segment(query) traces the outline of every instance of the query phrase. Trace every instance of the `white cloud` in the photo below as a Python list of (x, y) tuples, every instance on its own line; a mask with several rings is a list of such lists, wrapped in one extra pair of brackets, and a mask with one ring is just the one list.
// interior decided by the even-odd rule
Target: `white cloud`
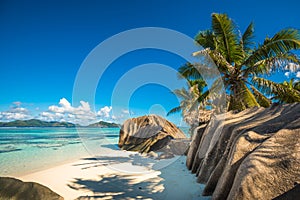
[(287, 71), (284, 75), (289, 78), (290, 77), (292, 77), (297, 76), (295, 77), (300, 78), (300, 65), (292, 63), (289, 63), (289, 64), (285, 66), (285, 70)]
[(300, 65), (293, 63), (288, 63), (290, 64), (286, 65), (285, 70), (287, 70), (293, 73), (294, 73), (299, 70), (300, 70)]
[(101, 109), (97, 112), (97, 116), (108, 118), (110, 117), (110, 113), (112, 109), (112, 106), (106, 106), (102, 108), (99, 108)]
[[(0, 120), (2, 121), (6, 121), (21, 120), (28, 119), (32, 118), (32, 117), (27, 109), (22, 107), (13, 107), (6, 111), (0, 112)], [(13, 104), (17, 105), (15, 103), (15, 102)], [(22, 104), (17, 104), (20, 105)]]
[(48, 110), (52, 112), (59, 113), (70, 113), (80, 115), (86, 114), (86, 112), (91, 112), (90, 106), (88, 102), (82, 101), (80, 101), (80, 105), (77, 107), (73, 107), (69, 102), (69, 101), (64, 98), (61, 98), (59, 104), (61, 106), (57, 106), (55, 105), (49, 106)]
[(112, 108), (111, 106), (105, 106), (99, 109), (100, 110), (96, 113), (92, 111), (90, 106), (88, 102), (82, 101), (80, 101), (80, 105), (77, 107), (73, 107), (67, 99), (63, 98), (59, 100), (59, 105), (52, 105), (48, 107), (48, 111), (43, 112), (39, 114), (40, 119), (48, 121), (62, 121), (62, 120), (77, 124), (86, 125), (99, 121), (99, 117), (100, 118), (106, 121), (113, 120), (114, 120), (114, 118), (111, 114)]
[(125, 109), (122, 109), (122, 113), (125, 114), (129, 114), (130, 113), (129, 110)]
[(77, 124), (86, 125), (95, 121), (96, 119), (96, 115), (93, 111), (92, 113), (89, 103), (84, 101), (80, 101), (80, 105), (77, 107), (73, 107), (67, 99), (63, 98), (59, 100), (59, 105), (52, 105), (48, 107), (48, 111), (40, 113), (40, 119), (48, 121), (66, 121), (71, 122)]
[(59, 104), (61, 106), (52, 105), (54, 106), (49, 106), (49, 111), (58, 113), (62, 113), (69, 112), (72, 108), (70, 103), (64, 98), (61, 98)]
[(290, 72), (285, 72), (284, 76), (285, 75), (287, 77), (291, 76), (290, 75)]
[(134, 112), (127, 109), (122, 109), (121, 113), (126, 115), (130, 115), (128, 114), (133, 115), (134, 115)]
[(75, 124), (86, 125), (99, 121), (100, 119), (104, 121), (114, 121), (118, 120), (120, 116), (112, 115), (112, 106), (105, 106), (99, 109), (99, 111), (97, 112), (92, 111), (89, 103), (84, 101), (80, 101), (80, 105), (76, 107), (72, 106), (70, 102), (66, 98), (62, 98), (57, 105), (50, 105), (47, 110), (43, 110), (39, 108), (33, 108), (35, 113), (38, 112), (35, 117), (33, 117), (27, 109), (23, 107), (20, 107), (22, 103), (20, 102), (13, 102), (14, 105), (7, 111), (0, 112), (0, 120), (3, 121), (21, 120), (34, 118), (38, 119), (46, 121), (57, 121), (61, 122), (63, 121), (70, 122)]
[(59, 113), (44, 112), (43, 112), (41, 113), (40, 114), (39, 118), (40, 120), (51, 121), (59, 121), (60, 119), (57, 114)]

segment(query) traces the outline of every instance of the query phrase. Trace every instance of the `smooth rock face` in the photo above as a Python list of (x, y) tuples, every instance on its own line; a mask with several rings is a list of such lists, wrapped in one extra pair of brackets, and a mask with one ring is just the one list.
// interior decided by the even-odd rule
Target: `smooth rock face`
[(63, 198), (48, 188), (44, 186), (37, 183), (29, 182), (23, 182), (19, 180), (14, 178), (4, 177), (0, 177), (0, 199), (19, 200), (23, 200), (27, 199), (34, 200), (63, 200)]
[(125, 121), (121, 128), (120, 132), (118, 145), (121, 149), (125, 150), (143, 152), (147, 153), (151, 151), (156, 151), (164, 147), (173, 139), (186, 138), (185, 134), (178, 128), (172, 123), (159, 116), (155, 115), (147, 115), (149, 116), (144, 116), (136, 118), (129, 119)]
[(187, 154), (187, 158), (186, 165), (189, 170), (193, 169), (192, 168), (193, 162), (198, 149), (199, 144), (202, 137), (204, 131), (206, 127), (206, 124), (198, 127), (194, 130), (192, 141), (189, 147), (189, 150)]
[(196, 173), (198, 182), (206, 184), (203, 195), (208, 196), (212, 195), (212, 199), (272, 199), (292, 189), (295, 182), (300, 182), (300, 104), (292, 104), (288, 105), (274, 106), (270, 108), (252, 108), (236, 114), (230, 113), (220, 116), (213, 116), (211, 122), (199, 136), (194, 136), (191, 144), (199, 144), (195, 155), (195, 148), (190, 147), (187, 158), (188, 167), (192, 166), (192, 172)]

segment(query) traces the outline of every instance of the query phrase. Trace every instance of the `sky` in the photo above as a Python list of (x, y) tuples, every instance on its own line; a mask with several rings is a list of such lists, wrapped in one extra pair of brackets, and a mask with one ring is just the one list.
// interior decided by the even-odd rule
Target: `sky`
[[(264, 1), (228, 0), (224, 1), (216, 0), (181, 1), (153, 0), (149, 1), (131, 0), (66, 1), (58, 0), (32, 1), (0, 0), (0, 92), (0, 121), (11, 121), (17, 119), (24, 119), (35, 118), (49, 121), (54, 120), (85, 124), (99, 120), (120, 122), (125, 119), (151, 113), (164, 114), (172, 108), (178, 105), (178, 99), (170, 92), (170, 88), (164, 87), (156, 83), (148, 84), (140, 83), (129, 99), (123, 100), (127, 105), (115, 103), (122, 100), (123, 95), (113, 93), (118, 82), (134, 68), (149, 63), (158, 63), (176, 70), (185, 63), (184, 59), (173, 53), (157, 49), (151, 49), (147, 48), (134, 51), (121, 55), (110, 64), (100, 78), (94, 96), (94, 102), (83, 98), (73, 102), (74, 84), (82, 66), (92, 51), (102, 42), (124, 31), (145, 27), (157, 27), (171, 29), (194, 38), (198, 31), (209, 29), (211, 25), (211, 13), (226, 13), (234, 20), (241, 30), (245, 29), (250, 22), (254, 22), (255, 28), (256, 41), (261, 43), (266, 36), (272, 37), (277, 31), (287, 27), (300, 28), (299, 14), (298, 10), (300, 3), (296, 0), (289, 0), (276, 2), (268, 0)], [(295, 77), (300, 77), (300, 72), (283, 71), (275, 74), (272, 79), (278, 82)], [(181, 120), (179, 114), (168, 118), (180, 126)], [(114, 49), (118, 52), (121, 44)], [(98, 55), (100, 60), (103, 55)]]

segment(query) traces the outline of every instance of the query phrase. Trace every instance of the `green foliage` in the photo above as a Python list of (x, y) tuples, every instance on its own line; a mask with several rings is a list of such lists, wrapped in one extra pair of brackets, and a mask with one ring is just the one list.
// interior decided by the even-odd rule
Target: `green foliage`
[[(201, 31), (195, 38), (196, 42), (207, 49), (194, 53), (194, 55), (209, 55), (217, 66), (221, 74), (225, 86), (230, 96), (229, 106), (229, 110), (242, 110), (250, 107), (259, 106), (267, 107), (270, 106), (270, 100), (264, 95), (274, 96), (274, 99), (280, 99), (280, 102), (284, 102), (288, 103), (295, 102), (299, 102), (298, 94), (295, 90), (281, 84), (274, 83), (260, 77), (260, 76), (271, 73), (278, 70), (283, 70), (288, 63), (300, 64), (300, 62), (294, 50), (300, 50), (300, 34), (299, 30), (290, 28), (281, 30), (272, 37), (265, 39), (262, 45), (255, 45), (254, 38), (254, 26), (251, 22), (243, 34), (239, 34), (240, 31), (230, 18), (225, 14), (213, 14), (212, 16), (212, 25), (211, 30)], [(190, 69), (185, 69), (186, 74), (183, 76), (188, 77), (187, 73), (191, 73), (189, 76), (192, 77), (197, 73), (189, 63)]]
[(214, 95), (205, 90), (206, 84), (201, 75), (206, 72), (205, 77), (209, 77), (209, 74), (216, 74), (210, 72), (209, 64), (203, 62), (203, 58), (209, 57), (216, 65), (220, 73), (222, 78), (213, 83), (214, 90), (220, 86), (220, 81), (224, 83), (225, 88), (229, 102), (228, 109), (240, 111), (252, 107), (270, 107), (272, 100), (283, 103), (300, 102), (300, 83), (292, 80), (290, 82), (276, 83), (266, 79), (264, 75), (272, 73), (279, 70), (284, 70), (287, 65), (292, 64), (300, 64), (300, 61), (294, 51), (300, 49), (300, 31), (292, 28), (284, 29), (278, 32), (271, 38), (266, 38), (262, 44), (257, 44), (254, 40), (254, 24), (250, 23), (243, 34), (231, 19), (225, 14), (221, 14), (213, 13), (211, 29), (199, 32), (195, 38), (196, 43), (205, 48), (203, 50), (193, 53), (194, 56), (198, 56), (202, 63), (187, 63), (179, 68), (179, 77), (187, 79), (189, 85), (189, 89), (182, 88), (174, 91), (174, 94), (181, 98), (181, 105), (169, 111), (169, 114), (181, 111), (184, 116), (195, 109), (204, 109), (209, 102), (209, 97)]
[(281, 103), (287, 103), (300, 102), (300, 97), (299, 82), (295, 82), (292, 78), (289, 82), (285, 81), (282, 83), (276, 83), (272, 81), (261, 78), (255, 77), (254, 76), (253, 81), (257, 86), (259, 88), (267, 94), (269, 95), (273, 95), (272, 99), (277, 101)]
[(252, 92), (253, 90), (253, 95), (254, 95), (259, 105), (266, 108), (267, 106), (268, 108), (271, 104), (271, 100), (270, 100), (258, 90), (255, 87), (251, 86)]
[(254, 24), (252, 23), (250, 23), (243, 35), (241, 39), (241, 42), (240, 42), (244, 51), (245, 55), (246, 56), (252, 53), (253, 49), (252, 48), (255, 44), (254, 40), (253, 42), (254, 36)]
[(233, 22), (227, 15), (223, 14), (213, 14), (212, 17), (212, 30), (216, 38), (215, 40), (217, 41), (216, 49), (228, 62), (229, 63), (234, 63), (232, 62), (239, 63), (243, 58), (242, 49), (240, 44), (239, 41), (239, 35), (235, 25)]
[(199, 106), (203, 109), (207, 103), (208, 98), (209, 94), (209, 90), (204, 92), (204, 90), (207, 85), (205, 81), (201, 78), (197, 79), (190, 80), (192, 79), (187, 79), (188, 85), (189, 90), (183, 87), (182, 89), (177, 89), (172, 92), (177, 96), (177, 97), (181, 99), (180, 105), (170, 110), (167, 114), (167, 116), (171, 114), (176, 113), (181, 111), (183, 115), (184, 116), (189, 113), (191, 112), (199, 109)]

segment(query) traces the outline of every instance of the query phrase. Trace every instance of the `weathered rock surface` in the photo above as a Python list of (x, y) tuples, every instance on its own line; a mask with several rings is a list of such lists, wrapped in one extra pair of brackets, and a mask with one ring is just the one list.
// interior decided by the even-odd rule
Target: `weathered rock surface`
[(37, 183), (29, 182), (23, 182), (19, 180), (14, 178), (4, 177), (0, 177), (0, 199), (15, 200), (23, 200), (27, 199), (34, 200), (63, 200), (63, 198), (48, 188), (44, 186)]
[(201, 126), (195, 131), (187, 157), (187, 166), (191, 171), (197, 175), (197, 181), (206, 185), (202, 195), (208, 196), (212, 195), (212, 199), (272, 199), (292, 189), (295, 182), (300, 182), (300, 104), (291, 104), (289, 105), (274, 106), (269, 108), (252, 108), (236, 114), (230, 112), (225, 114), (212, 117), (211, 121), (204, 130)]
[(159, 158), (158, 156), (158, 160), (159, 159), (166, 155), (170, 155), (168, 156), (173, 157), (176, 155), (185, 155), (189, 147), (190, 143), (190, 139), (172, 139), (167, 145), (162, 148), (156, 151), (161, 153)]
[(144, 116), (136, 118), (129, 119), (125, 121), (121, 128), (119, 138), (118, 146), (123, 150), (136, 151), (143, 153), (147, 153), (151, 151), (156, 151), (168, 145), (171, 140), (175, 139), (179, 139), (186, 138), (185, 134), (178, 128), (174, 124), (159, 116), (155, 115), (147, 115), (149, 116)]
[(198, 147), (204, 131), (206, 127), (206, 125), (202, 125), (198, 127), (192, 132), (195, 132), (191, 135), (193, 136), (192, 139), (187, 155), (187, 159), (186, 164), (188, 169), (191, 170), (193, 166), (193, 163), (196, 163), (196, 160), (194, 160), (199, 158), (194, 156), (197, 154)]

